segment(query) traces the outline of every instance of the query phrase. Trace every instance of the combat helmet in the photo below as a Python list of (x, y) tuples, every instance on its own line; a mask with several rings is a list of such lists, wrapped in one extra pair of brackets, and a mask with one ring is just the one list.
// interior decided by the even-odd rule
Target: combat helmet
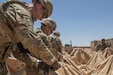
[(41, 22), (42, 25), (47, 25), (53, 29), (54, 30), (56, 30), (56, 26), (57, 26), (55, 21), (54, 21), (50, 18), (44, 18)]
[(101, 40), (102, 43), (105, 43), (105, 39), (103, 37)]
[(102, 37), (101, 41), (105, 41), (104, 37), (103, 39)]
[(43, 6), (46, 10), (47, 12), (47, 16), (46, 16), (42, 18), (47, 18), (47, 17), (51, 16), (53, 10), (53, 6), (51, 0), (32, 0), (33, 4), (35, 1), (39, 1)]
[(56, 31), (52, 34), (59, 36), (60, 36), (60, 32)]

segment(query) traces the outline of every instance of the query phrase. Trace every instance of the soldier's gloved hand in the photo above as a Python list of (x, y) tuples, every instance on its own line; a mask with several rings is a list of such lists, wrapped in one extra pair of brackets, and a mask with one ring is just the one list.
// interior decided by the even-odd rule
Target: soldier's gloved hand
[(51, 67), (51, 69), (55, 70), (54, 71), (60, 68), (61, 66), (61, 65), (57, 60), (56, 63), (55, 61)]
[(50, 66), (43, 62), (39, 62), (38, 66), (41, 70), (46, 71), (48, 71), (50, 67)]

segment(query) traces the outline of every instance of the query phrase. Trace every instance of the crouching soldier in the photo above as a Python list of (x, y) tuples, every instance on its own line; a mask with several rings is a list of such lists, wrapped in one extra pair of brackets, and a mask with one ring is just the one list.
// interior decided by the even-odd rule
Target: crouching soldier
[[(53, 33), (54, 30), (56, 30), (56, 25), (55, 21), (54, 21), (50, 18), (46, 18), (42, 20), (41, 23), (41, 27), (36, 29), (36, 32), (41, 38), (45, 44), (49, 49), (54, 56), (59, 59), (60, 58), (62, 57), (63, 58), (62, 54), (59, 52), (54, 48), (53, 48), (52, 44), (49, 39), (49, 35)], [(55, 73), (54, 71), (57, 69), (55, 69), (43, 62), (39, 62), (39, 66), (43, 71), (44, 69), (44, 75), (48, 75), (50, 70), (51, 70)], [(56, 66), (57, 68), (57, 65)]]
[[(34, 22), (34, 21), (49, 17), (52, 13), (53, 8), (52, 4), (50, 0), (34, 0), (31, 2), (33, 3), (29, 5), (24, 2), (22, 2), (18, 0), (10, 0), (5, 3), (3, 3), (0, 7), (0, 56), (0, 63), (4, 64), (4, 61), (12, 51), (11, 52), (9, 51), (13, 49), (9, 49), (14, 47), (11, 46), (14, 46), (18, 48), (18, 44), (21, 45), (22, 45), (23, 49), (22, 51), (21, 48), (18, 49), (21, 50), (17, 52), (17, 56), (19, 56), (18, 52), (22, 53), (21, 52), (23, 51), (24, 52), (22, 55), (20, 54), (20, 56), (27, 54), (28, 53), (35, 57), (35, 58), (39, 59), (39, 58), (43, 60), (45, 63), (54, 68), (54, 66), (58, 65), (57, 66), (57, 70), (60, 66), (60, 65), (57, 60), (50, 51), (49, 49), (44, 43), (40, 37), (40, 36), (35, 33), (33, 28)], [(17, 50), (16, 50), (12, 52), (15, 53), (16, 53)], [(16, 58), (16, 54), (14, 54), (15, 56)], [(5, 74), (0, 74), (3, 75)], [(23, 61), (25, 61), (24, 59)], [(18, 57), (17, 58), (18, 60)]]

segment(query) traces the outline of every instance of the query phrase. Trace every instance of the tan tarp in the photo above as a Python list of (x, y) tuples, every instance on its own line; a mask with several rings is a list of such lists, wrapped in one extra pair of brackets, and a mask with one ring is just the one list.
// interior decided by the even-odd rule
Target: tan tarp
[(86, 65), (89, 69), (94, 70), (98, 67), (99, 64), (105, 60), (105, 59), (101, 52), (96, 52), (95, 54), (89, 61)]
[[(68, 55), (65, 55), (67, 63), (66, 61), (64, 64), (68, 63), (68, 66), (65, 66), (61, 68), (57, 71), (58, 75), (113, 75), (113, 67), (112, 69), (113, 63), (113, 54), (112, 56), (110, 52), (112, 52), (111, 49), (107, 48), (108, 49), (104, 49), (106, 50), (102, 52), (103, 51), (95, 52), (94, 50), (94, 55), (86, 64), (82, 65), (81, 66), (81, 67), (76, 64), (75, 62), (73, 63), (74, 62), (70, 59), (72, 55), (73, 57), (75, 52), (76, 54), (76, 51), (71, 51), (74, 52), (69, 54), (71, 55), (66, 54)], [(107, 59), (105, 58), (103, 54), (104, 54), (107, 53), (109, 55)], [(72, 68), (76, 69), (74, 71), (77, 73), (74, 73)], [(80, 53), (77, 55), (82, 55)]]
[[(64, 54), (64, 61), (60, 62), (62, 66), (62, 67), (55, 72), (58, 74), (52, 73), (49, 75), (113, 75), (113, 57), (112, 52), (113, 52), (111, 48), (106, 48), (103, 52), (101, 51), (97, 52), (93, 51), (93, 54), (95, 54), (91, 57), (81, 49), (73, 49), (73, 51), (69, 54), (65, 52), (63, 52)], [(26, 75), (25, 69), (25, 65), (20, 61), (15, 59), (9, 59), (6, 61), (8, 68), (9, 66), (9, 68), (11, 75)], [(77, 63), (75, 62), (79, 62), (79, 64)]]
[(113, 54), (113, 49), (111, 48), (105, 48), (105, 49), (102, 53), (102, 55), (106, 58), (107, 58), (111, 55)]
[(89, 61), (86, 65), (85, 70), (86, 68), (86, 73), (88, 73), (93, 71), (97, 69), (101, 62), (103, 62), (105, 59), (103, 55), (102, 56), (102, 52), (95, 52), (95, 54)]
[(65, 57), (65, 62), (61, 62), (62, 66), (58, 71), (55, 71), (59, 74), (57, 75), (86, 75), (83, 71), (78, 68), (78, 66), (74, 63), (75, 62), (71, 60), (70, 56), (66, 53), (65, 52), (65, 56), (64, 59)]
[(81, 49), (76, 49), (71, 52), (70, 55), (72, 60), (78, 65), (82, 64), (86, 64), (90, 59), (91, 58), (87, 53), (82, 50), (84, 49), (79, 48)]
[(105, 61), (101, 62), (100, 66), (94, 71), (93, 71), (91, 75), (113, 75), (113, 55), (112, 55), (108, 57)]

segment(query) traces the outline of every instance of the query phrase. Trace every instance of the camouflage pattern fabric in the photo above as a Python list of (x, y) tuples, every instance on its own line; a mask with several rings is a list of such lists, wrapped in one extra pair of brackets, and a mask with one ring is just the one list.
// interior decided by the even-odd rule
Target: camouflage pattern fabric
[[(19, 44), (15, 44), (13, 47), (13, 56), (19, 60), (20, 60), (26, 63), (26, 67), (25, 68), (27, 75), (34, 75), (38, 73), (38, 67), (35, 66), (35, 62), (37, 59), (35, 57), (35, 60), (31, 58), (30, 59), (30, 55), (28, 55), (29, 53), (30, 52), (23, 48), (24, 47), (20, 44), (22, 43), (17, 43)], [(31, 56), (31, 57), (32, 57), (33, 56)], [(34, 61), (33, 62), (33, 60), (34, 60)]]
[(53, 37), (50, 37), (51, 43), (52, 41), (52, 46), (58, 51), (62, 53), (62, 43), (59, 37), (58, 37), (54, 35)]
[(46, 46), (50, 47), (50, 43), (48, 39), (48, 36), (44, 33), (43, 32), (40, 28), (37, 28), (36, 33), (37, 31), (37, 33), (41, 38), (45, 44)]
[(52, 53), (55, 57), (60, 58), (60, 57), (62, 54), (57, 51), (53, 46), (52, 48), (52, 43), (50, 41), (48, 36), (44, 33), (43, 32), (40, 28), (38, 30), (37, 28), (37, 33), (41, 38), (45, 44), (47, 47), (48, 45), (48, 47)]
[(7, 75), (7, 71), (5, 63), (0, 63), (0, 75)]
[[(8, 34), (8, 33), (5, 34), (9, 36), (11, 34), (11, 36), (10, 36), (8, 40), (7, 40), (6, 36), (5, 38), (1, 37), (3, 38), (0, 38), (0, 40), (4, 40), (3, 41), (0, 45), (0, 47), (5, 47), (4, 45), (9, 42), (17, 43), (21, 42), (21, 43), (25, 49), (28, 49), (30, 53), (36, 57), (36, 58), (40, 58), (49, 65), (53, 65), (55, 62), (58, 66), (59, 64), (60, 63), (56, 63), (56, 60), (52, 54), (48, 49), (41, 39), (39, 35), (38, 37), (37, 33), (36, 35), (33, 29), (33, 23), (34, 23), (30, 12), (28, 11), (27, 10), (26, 5), (22, 5), (21, 3), (16, 1), (17, 2), (13, 2), (11, 3), (6, 6), (4, 6), (3, 11), (4, 9), (4, 13), (0, 14), (1, 16), (2, 14), (6, 15), (1, 18), (0, 19), (0, 25), (2, 28), (4, 24), (8, 30), (5, 29), (5, 27), (3, 28), (5, 32), (9, 30), (12, 30), (10, 31), (12, 32)], [(10, 27), (7, 26), (11, 25), (10, 26)], [(11, 33), (13, 33), (12, 35)], [(4, 50), (3, 48), (2, 50)]]
[[(54, 49), (53, 49), (51, 44), (49, 40), (49, 37), (44, 33), (43, 32), (41, 29), (42, 28), (38, 28), (37, 27), (36, 32), (41, 38), (45, 44), (47, 47), (48, 45), (48, 47), (52, 53), (55, 57), (59, 58), (60, 54)], [(48, 66), (46, 63), (42, 62), (40, 64), (39, 62), (39, 67), (40, 71), (39, 69), (39, 75), (44, 75), (42, 74), (47, 75), (49, 74), (50, 67), (52, 66)], [(53, 72), (55, 70), (59, 67), (61, 67), (56, 65), (56, 69), (54, 68)], [(43, 71), (43, 72), (42, 73), (42, 71)]]
[(105, 43), (101, 43), (101, 42), (97, 44), (95, 48), (96, 51), (101, 50), (103, 51), (105, 48), (110, 47)]

